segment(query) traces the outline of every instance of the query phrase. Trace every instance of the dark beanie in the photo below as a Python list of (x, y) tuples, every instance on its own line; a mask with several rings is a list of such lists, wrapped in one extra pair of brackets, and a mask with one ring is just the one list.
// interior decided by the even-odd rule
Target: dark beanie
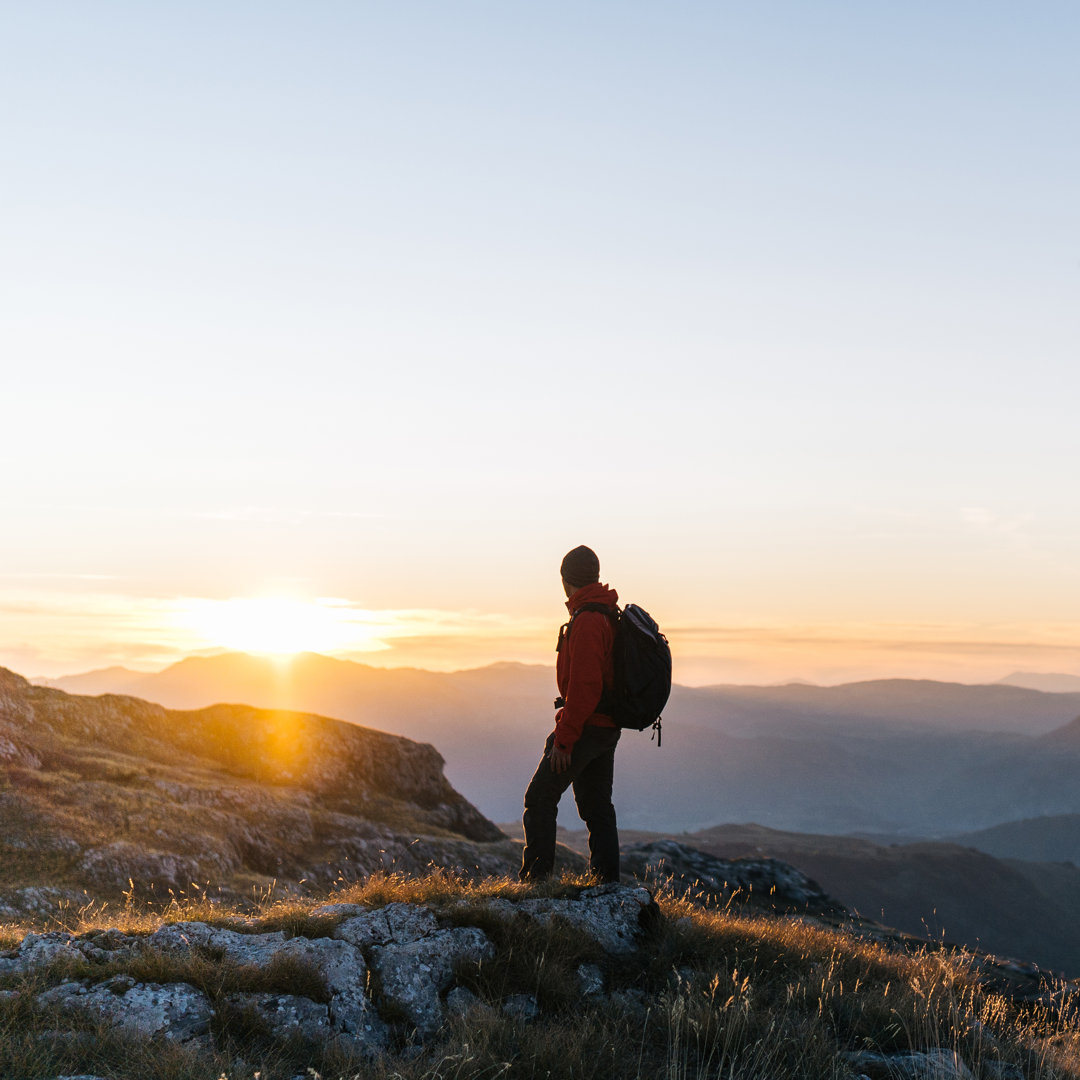
[(561, 563), (561, 575), (564, 581), (571, 586), (579, 588), (599, 581), (599, 561), (597, 555), (589, 547), (581, 545), (567, 553)]

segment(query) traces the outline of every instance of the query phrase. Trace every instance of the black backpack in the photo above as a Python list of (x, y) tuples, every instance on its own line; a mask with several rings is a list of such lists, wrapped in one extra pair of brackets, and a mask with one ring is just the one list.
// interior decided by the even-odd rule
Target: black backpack
[(585, 604), (576, 610), (562, 633), (568, 634), (577, 615), (584, 611), (594, 611), (607, 615), (614, 623), (615, 634), (613, 648), (614, 684), (610, 689), (605, 688), (596, 711), (612, 718), (618, 727), (639, 730), (653, 728), (659, 748), (662, 737), (661, 714), (671, 692), (672, 660), (667, 639), (651, 616), (639, 606), (630, 603), (621, 610), (599, 604)]

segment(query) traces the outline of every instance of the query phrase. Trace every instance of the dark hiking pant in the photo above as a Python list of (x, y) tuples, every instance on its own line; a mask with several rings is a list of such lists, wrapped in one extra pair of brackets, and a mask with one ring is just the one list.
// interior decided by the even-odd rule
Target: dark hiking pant
[(549, 755), (554, 743), (554, 732), (548, 737), (542, 758), (525, 794), (523, 822), (525, 841), (520, 879), (524, 881), (540, 880), (551, 875), (554, 867), (557, 811), (561, 795), (572, 785), (578, 812), (589, 831), (590, 867), (592, 874), (602, 882), (617, 882), (619, 878), (619, 847), (615, 809), (612, 803), (614, 753), (620, 734), (620, 729), (586, 725), (572, 752), (570, 768), (558, 775), (551, 769)]

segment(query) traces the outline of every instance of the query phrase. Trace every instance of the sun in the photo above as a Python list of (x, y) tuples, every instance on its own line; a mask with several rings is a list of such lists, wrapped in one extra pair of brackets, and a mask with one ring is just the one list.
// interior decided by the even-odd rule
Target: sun
[(274, 655), (290, 655), (302, 652), (329, 652), (349, 647), (362, 649), (366, 635), (347, 606), (335, 601), (306, 601), (283, 597), (249, 597), (215, 601), (196, 601), (189, 609), (187, 623), (210, 645), (244, 652)]

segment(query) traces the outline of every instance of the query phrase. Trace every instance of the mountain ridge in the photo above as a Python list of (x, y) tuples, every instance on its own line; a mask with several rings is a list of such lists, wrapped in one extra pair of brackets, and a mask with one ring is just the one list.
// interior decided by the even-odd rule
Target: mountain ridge
[[(1039, 740), (1080, 716), (1080, 695), (1053, 694), (1013, 687), (941, 683), (931, 680), (869, 680), (836, 688), (790, 686), (707, 689), (676, 686), (664, 715), (664, 749), (637, 732), (623, 733), (616, 771), (616, 804), (625, 825), (666, 831), (704, 828), (716, 821), (753, 819), (779, 829), (834, 833), (869, 832), (940, 836), (991, 826), (1006, 818), (1080, 811), (1080, 747)], [(493, 821), (519, 815), (522, 795), (553, 722), (554, 671), (541, 665), (490, 666), (449, 673), (379, 669), (310, 654), (292, 667), (252, 657), (225, 654), (202, 658), (163, 679), (155, 675), (128, 690), (172, 708), (195, 708), (223, 700), (315, 712), (437, 745), (446, 762), (446, 777)]]

